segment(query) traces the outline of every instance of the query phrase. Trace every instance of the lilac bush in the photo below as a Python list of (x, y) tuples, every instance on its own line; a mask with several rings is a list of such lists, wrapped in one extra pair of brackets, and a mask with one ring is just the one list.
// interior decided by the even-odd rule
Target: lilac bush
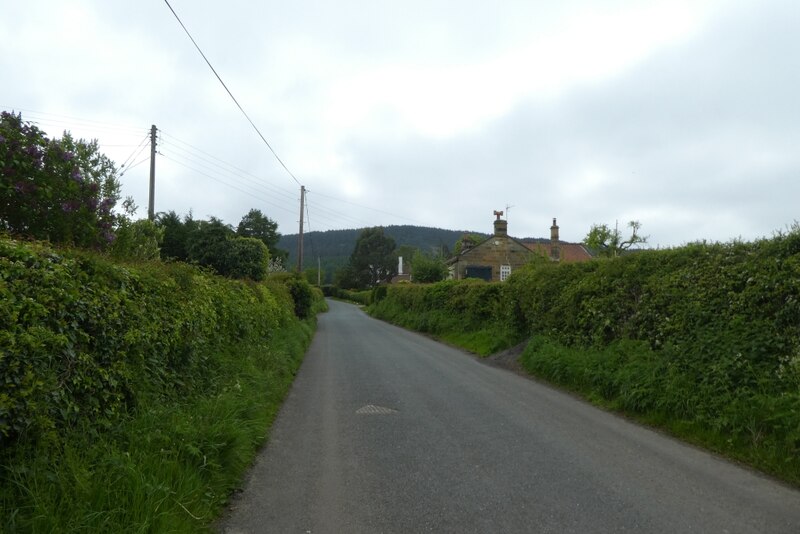
[(44, 132), (31, 123), (22, 120), (21, 115), (3, 111), (0, 115), (0, 231), (84, 247), (103, 248), (113, 240), (116, 217), (112, 210), (119, 199), (120, 187), (113, 162), (99, 152), (97, 141), (76, 140), (67, 132), (59, 139), (48, 139)]

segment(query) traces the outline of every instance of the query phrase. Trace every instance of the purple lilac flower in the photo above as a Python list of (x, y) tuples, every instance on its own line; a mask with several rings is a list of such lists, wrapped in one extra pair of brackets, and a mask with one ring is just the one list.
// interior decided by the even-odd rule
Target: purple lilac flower
[(74, 159), (74, 155), (72, 152), (66, 151), (64, 152), (63, 153), (61, 157), (62, 157), (63, 161), (68, 162)]
[(79, 183), (83, 181), (83, 177), (79, 169), (75, 168), (72, 173), (71, 175), (72, 179)]
[(62, 211), (66, 212), (64, 213), (69, 213), (74, 212), (77, 208), (77, 202), (73, 201), (69, 201), (61, 204)]

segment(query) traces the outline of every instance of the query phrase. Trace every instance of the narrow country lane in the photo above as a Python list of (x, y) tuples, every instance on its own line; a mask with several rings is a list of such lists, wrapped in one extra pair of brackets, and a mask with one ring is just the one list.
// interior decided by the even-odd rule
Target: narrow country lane
[(617, 532), (668, 533), (800, 533), (800, 492), (588, 405), (568, 395), (506, 371), (491, 367), (460, 351), (370, 318), (355, 306), (330, 301), (330, 312), (319, 317), (319, 328), (294, 385), (276, 421), (269, 440), (227, 516), (217, 526), (223, 533), (316, 533), (515, 532), (590, 533)]

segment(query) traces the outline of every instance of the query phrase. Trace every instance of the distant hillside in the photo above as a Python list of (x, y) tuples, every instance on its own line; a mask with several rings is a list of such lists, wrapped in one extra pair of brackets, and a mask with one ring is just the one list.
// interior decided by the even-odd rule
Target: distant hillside
[[(358, 237), (363, 229), (348, 229), (344, 230), (317, 231), (306, 233), (304, 241), (304, 268), (316, 268), (318, 256), (327, 281), (331, 280), (333, 272), (347, 264)], [(465, 233), (477, 233), (473, 232), (407, 225), (384, 227), (385, 234), (392, 237), (398, 246), (406, 245), (423, 250), (442, 250), (446, 255), (453, 250), (455, 242)], [(297, 234), (281, 236), (278, 247), (289, 252), (289, 266), (295, 266), (297, 261)]]

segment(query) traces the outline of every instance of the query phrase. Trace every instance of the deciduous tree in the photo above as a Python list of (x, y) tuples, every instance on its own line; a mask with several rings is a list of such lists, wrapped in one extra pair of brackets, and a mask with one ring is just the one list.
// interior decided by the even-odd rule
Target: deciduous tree
[(272, 257), (279, 257), (285, 260), (288, 256), (288, 252), (283, 250), (278, 249), (277, 245), (280, 239), (281, 235), (278, 231), (278, 224), (257, 209), (251, 209), (241, 220), (236, 230), (237, 236), (257, 238), (262, 241), (267, 247)]
[(639, 235), (641, 224), (639, 221), (630, 221), (627, 226), (631, 229), (631, 234), (627, 239), (623, 238), (622, 233), (616, 226), (613, 230), (605, 224), (597, 225), (593, 225), (584, 240), (584, 244), (590, 248), (595, 250), (602, 256), (611, 257), (615, 257), (626, 251), (636, 244), (646, 244), (648, 237)]
[(396, 273), (395, 243), (394, 239), (385, 235), (382, 227), (365, 228), (359, 236), (349, 262), (347, 276), (352, 285), (359, 288), (370, 288), (382, 283), (389, 282)]

